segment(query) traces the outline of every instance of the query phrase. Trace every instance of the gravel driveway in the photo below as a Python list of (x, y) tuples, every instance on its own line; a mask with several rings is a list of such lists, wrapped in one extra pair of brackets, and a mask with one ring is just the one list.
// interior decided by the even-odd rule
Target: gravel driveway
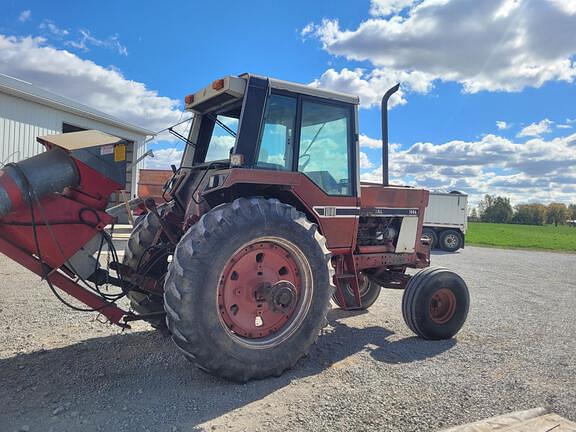
[(467, 247), (457, 254), (434, 254), (432, 263), (456, 270), (469, 284), (472, 302), (468, 322), (455, 340), (430, 342), (415, 338), (401, 320), (401, 291), (384, 290), (374, 307), (367, 313), (345, 313), (335, 308), (329, 315), (330, 325), (306, 359), (281, 377), (239, 385), (216, 379), (193, 368), (167, 339), (141, 322), (126, 332), (96, 321), (94, 315), (73, 312), (60, 305), (38, 278), (0, 255), (0, 431), (111, 431), (273, 430), (330, 431), (374, 430), (407, 431), (434, 430), (514, 410), (545, 406), (574, 421), (576, 415), (576, 255)]

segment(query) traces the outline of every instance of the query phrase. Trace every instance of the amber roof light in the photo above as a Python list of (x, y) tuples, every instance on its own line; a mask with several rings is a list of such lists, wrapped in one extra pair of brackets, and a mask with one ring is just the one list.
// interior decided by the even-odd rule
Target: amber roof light
[(215, 90), (219, 90), (223, 89), (224, 85), (224, 79), (217, 79), (219, 80), (215, 80), (212, 84), (212, 88)]

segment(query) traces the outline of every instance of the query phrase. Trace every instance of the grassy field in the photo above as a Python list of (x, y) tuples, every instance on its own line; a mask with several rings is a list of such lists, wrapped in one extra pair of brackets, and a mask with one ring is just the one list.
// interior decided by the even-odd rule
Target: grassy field
[(561, 226), (555, 227), (552, 225), (538, 226), (503, 224), (477, 223), (469, 223), (468, 231), (466, 237), (466, 244), (510, 248), (535, 249), (567, 251), (576, 252), (576, 228), (570, 228), (566, 226)]

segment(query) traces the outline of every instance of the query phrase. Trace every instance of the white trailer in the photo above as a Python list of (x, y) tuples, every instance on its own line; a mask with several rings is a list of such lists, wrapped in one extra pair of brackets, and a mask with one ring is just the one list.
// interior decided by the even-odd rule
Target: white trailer
[(443, 192), (430, 192), (429, 204), (425, 212), (423, 233), (423, 237), (428, 240), (432, 248), (439, 248), (446, 251), (453, 252), (464, 247), (464, 241), (467, 228), (467, 215), (468, 211), (467, 207), (468, 195), (456, 191), (447, 193)]

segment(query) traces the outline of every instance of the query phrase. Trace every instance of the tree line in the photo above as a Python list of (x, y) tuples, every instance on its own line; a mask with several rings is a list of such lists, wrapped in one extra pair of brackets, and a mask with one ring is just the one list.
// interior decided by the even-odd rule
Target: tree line
[(570, 221), (576, 221), (576, 204), (567, 205), (563, 203), (552, 202), (546, 205), (540, 203), (524, 204), (520, 204), (512, 207), (509, 198), (495, 195), (486, 195), (478, 205), (478, 209), (473, 208), (470, 214), (470, 219), (493, 223), (509, 223), (531, 225), (535, 225), (554, 224), (555, 226), (564, 225)]

